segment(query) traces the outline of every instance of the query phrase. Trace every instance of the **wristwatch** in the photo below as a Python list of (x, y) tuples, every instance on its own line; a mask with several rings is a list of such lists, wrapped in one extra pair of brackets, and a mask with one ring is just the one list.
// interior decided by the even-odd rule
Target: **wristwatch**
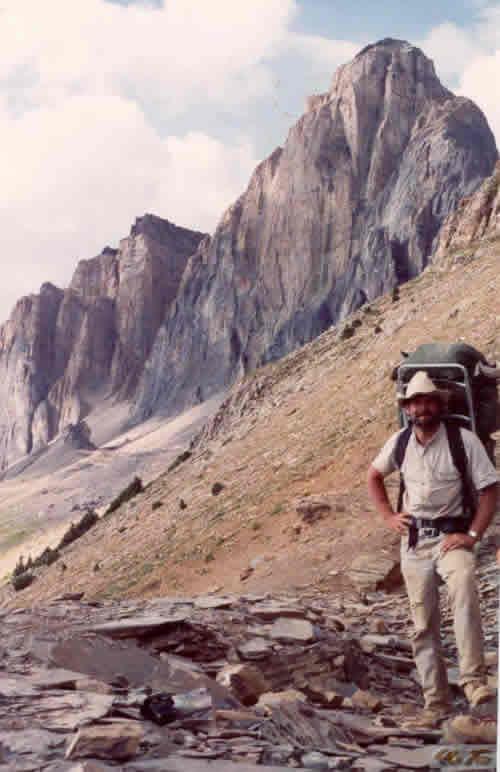
[(469, 536), (470, 536), (477, 542), (478, 542), (482, 539), (481, 538), (478, 532), (472, 529), (471, 529), (467, 532)]

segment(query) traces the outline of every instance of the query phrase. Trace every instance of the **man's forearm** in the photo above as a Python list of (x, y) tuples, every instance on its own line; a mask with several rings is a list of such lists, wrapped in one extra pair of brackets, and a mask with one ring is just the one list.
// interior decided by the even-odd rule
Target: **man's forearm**
[(391, 505), (384, 482), (383, 478), (373, 467), (369, 470), (367, 483), (369, 495), (379, 514), (386, 520), (390, 518), (394, 515), (394, 511)]
[(495, 484), (485, 489), (479, 493), (479, 500), (477, 509), (470, 527), (481, 536), (484, 534), (491, 522), (495, 513), (498, 494), (498, 486)]

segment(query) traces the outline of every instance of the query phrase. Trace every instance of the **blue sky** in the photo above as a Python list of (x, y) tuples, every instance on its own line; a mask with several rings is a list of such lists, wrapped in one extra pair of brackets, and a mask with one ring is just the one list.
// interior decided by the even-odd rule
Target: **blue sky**
[(123, 0), (2, 0), (2, 24), (0, 28), (0, 158), (3, 182), (0, 190), (0, 226), (3, 237), (3, 254), (10, 279), (0, 289), (0, 319), (5, 318), (17, 297), (37, 290), (44, 280), (67, 285), (78, 259), (87, 258), (126, 235), (135, 217), (149, 210), (188, 227), (212, 231), (224, 210), (243, 190), (255, 165), (285, 139), (289, 128), (302, 113), (307, 95), (327, 90), (336, 67), (352, 58), (362, 47), (383, 37), (400, 37), (420, 46), (434, 60), (439, 77), (448, 87), (475, 100), (482, 107), (496, 135), (500, 139), (500, 105), (496, 85), (500, 80), (500, 1), (463, 0), (459, 2), (422, 0), (410, 6), (400, 1), (345, 0), (170, 0), (163, 2)]
[(421, 0), (417, 3), (408, 3), (401, 0), (358, 0), (354, 3), (343, 0), (299, 0), (300, 15), (297, 21), (297, 28), (304, 32), (332, 37), (351, 39), (362, 37), (377, 39), (385, 37), (400, 37), (418, 39), (424, 37), (429, 29), (445, 21), (466, 25), (471, 22), (471, 13), (478, 8), (478, 3), (447, 0)]

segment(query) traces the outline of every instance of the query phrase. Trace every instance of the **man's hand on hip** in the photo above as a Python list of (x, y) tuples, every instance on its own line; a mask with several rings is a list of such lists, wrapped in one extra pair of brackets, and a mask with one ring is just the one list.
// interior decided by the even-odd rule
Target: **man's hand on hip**
[(406, 533), (410, 525), (411, 521), (411, 517), (408, 513), (402, 512), (398, 512), (386, 518), (386, 522), (391, 529), (401, 534)]
[(451, 550), (458, 549), (466, 549), (471, 550), (477, 541), (471, 536), (465, 533), (453, 533), (445, 536), (440, 546), (441, 553), (445, 553)]

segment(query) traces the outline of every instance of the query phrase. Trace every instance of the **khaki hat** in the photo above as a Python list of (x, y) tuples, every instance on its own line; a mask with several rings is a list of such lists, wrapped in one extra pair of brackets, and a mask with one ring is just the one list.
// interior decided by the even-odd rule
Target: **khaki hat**
[(417, 371), (412, 377), (408, 383), (405, 394), (398, 394), (398, 401), (400, 405), (404, 405), (414, 397), (418, 395), (429, 395), (433, 394), (439, 398), (445, 403), (448, 399), (449, 395), (447, 391), (439, 389), (425, 371)]

